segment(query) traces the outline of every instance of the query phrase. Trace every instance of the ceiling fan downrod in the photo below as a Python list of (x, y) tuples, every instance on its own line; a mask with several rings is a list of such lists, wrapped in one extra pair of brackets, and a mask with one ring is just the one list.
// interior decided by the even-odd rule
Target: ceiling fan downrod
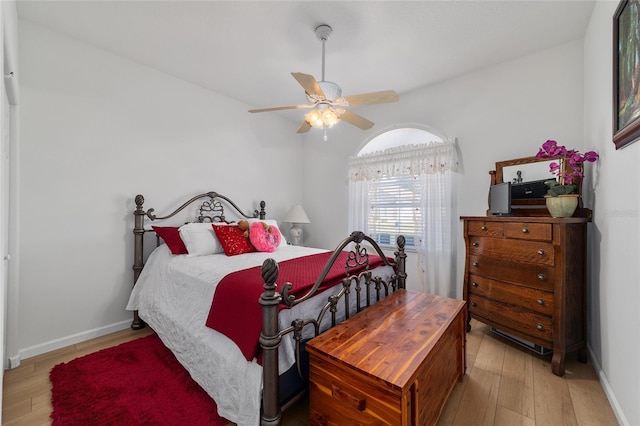
[(325, 82), (325, 47), (326, 41), (332, 33), (332, 29), (329, 25), (323, 24), (316, 27), (315, 32), (316, 36), (322, 43), (322, 68), (321, 81)]

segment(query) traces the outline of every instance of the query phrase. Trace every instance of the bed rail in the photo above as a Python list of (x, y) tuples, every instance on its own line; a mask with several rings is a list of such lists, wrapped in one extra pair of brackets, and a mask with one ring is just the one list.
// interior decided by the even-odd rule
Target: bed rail
[[(345, 301), (345, 319), (350, 316), (349, 303), (350, 292), (355, 288), (357, 304), (356, 313), (371, 305), (370, 286), (374, 286), (376, 290), (376, 301), (380, 300), (382, 291), (387, 295), (391, 292), (406, 286), (406, 267), (405, 236), (398, 236), (394, 261), (389, 261), (375, 240), (358, 231), (353, 233), (339, 244), (312, 288), (304, 295), (297, 299), (289, 293), (292, 286), (288, 283), (283, 284), (281, 293), (277, 292), (278, 266), (274, 259), (266, 259), (262, 266), (262, 276), (264, 283), (264, 291), (259, 299), (262, 309), (263, 328), (260, 337), (260, 345), (262, 350), (263, 382), (261, 425), (280, 425), (282, 418), (282, 408), (279, 401), (280, 387), (278, 365), (278, 349), (284, 335), (294, 332), (294, 339), (298, 342), (296, 359), (300, 361), (299, 353), (303, 327), (313, 324), (315, 328), (315, 336), (321, 332), (320, 325), (326, 313), (331, 312), (332, 317), (331, 328), (337, 323), (335, 313), (340, 299)], [(281, 303), (290, 308), (308, 299), (314, 295), (339, 256), (349, 245), (353, 246), (348, 253), (345, 269), (345, 277), (342, 282), (343, 286), (340, 292), (327, 296), (327, 302), (316, 318), (295, 320), (289, 328), (279, 331), (278, 318)], [(394, 273), (388, 283), (378, 277), (373, 277), (369, 268), (369, 254), (362, 242), (367, 242), (376, 254), (382, 258), (385, 264), (394, 268)], [(360, 306), (361, 286), (362, 281), (367, 291), (365, 306)], [(354, 275), (349, 272), (359, 265), (367, 265), (365, 271)], [(296, 363), (300, 373), (300, 362)]]

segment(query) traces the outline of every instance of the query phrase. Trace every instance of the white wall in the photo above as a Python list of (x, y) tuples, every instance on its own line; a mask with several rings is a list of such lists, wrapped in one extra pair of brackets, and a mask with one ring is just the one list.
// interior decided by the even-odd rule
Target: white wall
[(124, 310), (132, 285), (134, 196), (139, 193), (145, 195), (147, 208), (154, 207), (157, 213), (167, 213), (192, 195), (213, 190), (228, 196), (248, 211), (257, 208), (260, 200), (266, 200), (268, 218), (280, 219), (294, 201), (301, 199), (301, 144), (290, 124), (274, 116), (257, 116), (246, 113), (249, 106), (110, 54), (25, 21), (20, 21), (21, 96), (20, 211), (21, 218), (20, 261), (19, 346), (22, 357), (31, 355), (129, 325), (131, 313)]
[(601, 381), (609, 395), (621, 424), (640, 425), (640, 310), (640, 200), (638, 196), (640, 184), (640, 140), (616, 152), (612, 139), (612, 18), (618, 1), (598, 1), (595, 6), (585, 39), (585, 148), (597, 150), (600, 154), (596, 171), (590, 184), (594, 189), (594, 217), (589, 236), (589, 286), (588, 303), (589, 307), (588, 336), (590, 349), (596, 367), (601, 369)]
[[(2, 227), (0, 231), (0, 256), (2, 263), (0, 270), (0, 345), (3, 357), (0, 375), (0, 382), (2, 381), (8, 352), (11, 348), (8, 344), (11, 336), (16, 337), (16, 331), (8, 329), (8, 322), (15, 317), (16, 311), (12, 308), (17, 298), (17, 284), (11, 284), (11, 279), (16, 276), (16, 261), (20, 256), (15, 250), (15, 240), (16, 234), (13, 226), (16, 222), (15, 207), (15, 201), (11, 195), (11, 188), (15, 183), (15, 170), (12, 166), (17, 150), (17, 116), (19, 96), (18, 82), (19, 78), (18, 53), (18, 21), (15, 0), (0, 2), (0, 61), (4, 76), (13, 73), (11, 78), (3, 78), (2, 89), (2, 103), (0, 109), (0, 132), (2, 136), (2, 157), (0, 161), (0, 184), (2, 195), (2, 206), (0, 212)], [(0, 402), (4, 391), (0, 389)]]
[[(304, 204), (312, 224), (305, 225), (307, 241), (313, 246), (330, 247), (346, 235), (347, 227), (348, 185), (346, 175), (348, 156), (356, 155), (363, 143), (373, 135), (397, 125), (417, 124), (429, 127), (451, 138), (457, 138), (461, 156), (462, 171), (457, 177), (458, 196), (456, 217), (463, 215), (484, 215), (486, 210), (490, 170), (494, 169), (496, 161), (535, 155), (540, 145), (547, 139), (555, 139), (571, 147), (583, 148), (583, 121), (582, 40), (577, 41), (459, 77), (407, 94), (401, 94), (398, 105), (380, 105), (358, 108), (357, 112), (377, 123), (370, 131), (363, 131), (343, 122), (328, 131), (328, 142), (322, 141), (322, 132), (311, 129), (304, 143), (305, 168), (305, 195)], [(464, 263), (464, 246), (461, 222), (457, 228), (457, 276), (454, 283), (461, 298)], [(415, 257), (410, 254), (408, 269), (410, 289), (421, 289), (420, 283), (416, 281)]]
[[(9, 277), (11, 270), (10, 220), (12, 208), (10, 200), (11, 166), (10, 168), (11, 148), (16, 133), (12, 124), (15, 120), (16, 106), (18, 98), (17, 81), (18, 70), (17, 61), (18, 42), (17, 37), (17, 13), (14, 1), (0, 2), (0, 67), (3, 71), (3, 79), (0, 91), (0, 150), (2, 154), (0, 160), (0, 192), (1, 196), (0, 221), (0, 351), (2, 351), (3, 361), (0, 367), (0, 383), (3, 380), (8, 338), (7, 327), (8, 310), (9, 302), (13, 295), (9, 288)], [(3, 392), (0, 388), (0, 401), (2, 401)], [(4, 76), (14, 75), (15, 77), (4, 78)]]

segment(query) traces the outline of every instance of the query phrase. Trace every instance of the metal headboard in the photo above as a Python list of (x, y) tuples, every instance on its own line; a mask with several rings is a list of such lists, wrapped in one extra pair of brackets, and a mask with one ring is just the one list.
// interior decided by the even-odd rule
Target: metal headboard
[[(224, 203), (232, 207), (232, 211), (245, 218), (257, 218), (264, 220), (266, 215), (265, 210), (265, 201), (260, 201), (260, 210), (254, 210), (253, 214), (248, 214), (243, 211), (231, 200), (227, 197), (216, 192), (212, 191), (194, 196), (172, 212), (164, 216), (159, 216), (155, 215), (155, 209), (151, 208), (145, 211), (143, 207), (144, 201), (144, 197), (140, 194), (136, 195), (135, 199), (136, 209), (134, 212), (134, 263), (133, 267), (134, 275), (134, 286), (144, 266), (143, 254), (144, 252), (144, 235), (146, 231), (144, 227), (145, 217), (152, 221), (168, 219), (173, 217), (193, 203), (200, 202), (198, 209), (198, 213), (195, 219), (198, 222), (227, 222), (224, 212)], [(137, 311), (134, 311), (134, 318), (131, 327), (136, 330), (145, 326), (138, 316)]]

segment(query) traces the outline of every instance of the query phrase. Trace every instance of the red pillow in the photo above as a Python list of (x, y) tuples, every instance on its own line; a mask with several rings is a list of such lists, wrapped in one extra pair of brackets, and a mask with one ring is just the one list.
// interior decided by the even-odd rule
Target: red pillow
[(183, 241), (180, 237), (178, 227), (163, 227), (151, 226), (158, 236), (162, 238), (170, 250), (174, 255), (184, 254), (188, 253), (187, 249)]
[(216, 235), (221, 244), (224, 251), (227, 256), (232, 256), (246, 253), (255, 252), (256, 248), (253, 246), (248, 238), (244, 236), (244, 231), (240, 229), (237, 225), (230, 225), (226, 226), (218, 225), (214, 225), (213, 228)]

